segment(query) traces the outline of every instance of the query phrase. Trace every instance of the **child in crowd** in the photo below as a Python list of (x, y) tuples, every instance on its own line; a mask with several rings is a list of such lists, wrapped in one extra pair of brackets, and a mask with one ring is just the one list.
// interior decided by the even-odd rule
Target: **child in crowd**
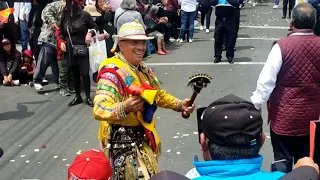
[(111, 180), (112, 172), (112, 168), (110, 163), (105, 154), (102, 150), (94, 149), (84, 152), (76, 157), (72, 165), (69, 167), (68, 172), (68, 180)]
[(163, 25), (167, 23), (168, 21), (167, 17), (163, 17), (159, 18), (157, 16), (158, 10), (159, 12), (159, 7), (154, 5), (152, 5), (148, 13), (148, 14), (145, 15), (144, 20), (145, 25), (146, 25), (149, 32), (145, 31), (148, 33), (148, 36), (152, 36), (156, 38), (157, 42), (157, 54), (161, 55), (165, 55), (169, 53), (169, 51), (167, 51), (165, 47), (164, 36), (161, 32), (157, 31), (161, 28), (161, 25)]
[(73, 80), (72, 75), (70, 70), (69, 72), (68, 64), (63, 59), (63, 54), (60, 47), (62, 41), (63, 42), (66, 44), (66, 42), (60, 38), (59, 33), (60, 33), (60, 29), (56, 28), (55, 31), (55, 35), (57, 39), (57, 57), (59, 68), (59, 76), (60, 94), (63, 96), (69, 96), (72, 94), (70, 93), (75, 93), (75, 91), (72, 84), (73, 84)]
[(33, 81), (33, 75), (35, 71), (36, 67), (36, 65), (34, 61), (33, 54), (31, 50), (25, 50), (22, 54), (22, 64), (20, 70), (19, 79), (21, 84), (28, 84)]

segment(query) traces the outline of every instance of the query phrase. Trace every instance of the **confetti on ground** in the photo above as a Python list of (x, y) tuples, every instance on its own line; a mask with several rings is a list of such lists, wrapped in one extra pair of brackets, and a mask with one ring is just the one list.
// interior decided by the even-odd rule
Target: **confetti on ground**
[(39, 152), (41, 150), (38, 149), (34, 149), (34, 152)]
[(174, 139), (179, 138), (179, 136), (175, 136), (173, 137)]
[(197, 132), (193, 132), (193, 134), (197, 135), (199, 133)]
[(41, 164), (41, 162), (36, 162), (39, 164)]
[(15, 162), (15, 160), (10, 160), (10, 162)]
[(19, 147), (22, 147), (22, 145), (19, 145)]
[(66, 164), (67, 167), (71, 166), (69, 165), (71, 164)]
[(160, 119), (160, 117), (157, 117), (157, 119)]
[(167, 152), (170, 153), (171, 151), (171, 149), (168, 149)]
[(79, 151), (75, 153), (78, 155), (80, 155), (82, 151), (83, 150), (79, 150)]
[(182, 137), (186, 137), (190, 135), (189, 134), (183, 134)]
[(26, 163), (29, 163), (31, 161), (27, 160)]
[(256, 48), (252, 48), (250, 49), (254, 49)]
[(59, 157), (58, 156), (54, 156), (55, 159)]
[(21, 158), (25, 157), (27, 155), (21, 155)]
[(88, 144), (90, 142), (86, 141), (85, 143)]
[(175, 153), (179, 155), (182, 153), (178, 151), (178, 152)]
[(271, 137), (267, 135), (266, 137), (270, 139)]
[(181, 133), (178, 133), (180, 132), (176, 133), (178, 135)]
[(63, 159), (63, 161), (66, 161), (68, 159)]
[(46, 145), (43, 145), (42, 148), (46, 148)]
[(48, 93), (45, 93), (45, 95), (48, 95)]
[(168, 74), (166, 71), (165, 74)]

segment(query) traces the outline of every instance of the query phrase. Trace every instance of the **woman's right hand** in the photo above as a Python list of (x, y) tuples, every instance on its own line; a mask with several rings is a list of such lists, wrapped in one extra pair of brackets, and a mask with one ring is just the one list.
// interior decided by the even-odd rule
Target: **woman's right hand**
[(66, 47), (66, 45), (63, 41), (62, 43), (61, 41), (60, 46), (61, 51), (66, 52), (67, 52)]
[(4, 79), (3, 84), (5, 85), (9, 85), (10, 81), (9, 82), (8, 76), (4, 76)]
[(141, 111), (143, 108), (145, 101), (146, 100), (144, 100), (139, 96), (132, 96), (130, 97), (126, 100), (123, 102), (123, 110), (127, 113)]

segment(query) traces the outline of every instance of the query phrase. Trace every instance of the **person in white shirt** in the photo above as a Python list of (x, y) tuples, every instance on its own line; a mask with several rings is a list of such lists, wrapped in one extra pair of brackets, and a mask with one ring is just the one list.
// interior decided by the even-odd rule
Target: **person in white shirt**
[(320, 109), (320, 37), (314, 35), (313, 28), (316, 21), (316, 11), (309, 3), (300, 3), (292, 10), (292, 20), (291, 25), (293, 32), (286, 37), (281, 39), (275, 43), (261, 72), (258, 80), (256, 90), (250, 98), (257, 110), (261, 109), (262, 104), (267, 102), (268, 110), (268, 120), (270, 123), (270, 131), (271, 141), (273, 148), (275, 161), (285, 159), (282, 166), (278, 170), (284, 172), (290, 172), (292, 169), (292, 164), (302, 157), (309, 156), (309, 137), (310, 121), (319, 119)]
[(185, 32), (187, 24), (189, 24), (189, 31), (188, 40), (191, 44), (194, 40), (193, 38), (194, 30), (194, 21), (196, 16), (196, 12), (198, 3), (197, 0), (179, 0), (179, 4), (181, 5), (180, 17), (181, 15), (181, 26), (179, 38), (177, 41), (181, 43), (183, 42), (185, 34)]
[(15, 0), (14, 4), (14, 8), (15, 10), (13, 14), (14, 14), (14, 20), (17, 25), (19, 23), (21, 31), (21, 39), (22, 51), (28, 49), (28, 44), (30, 36), (28, 25), (28, 21), (30, 12), (32, 7), (32, 0)]

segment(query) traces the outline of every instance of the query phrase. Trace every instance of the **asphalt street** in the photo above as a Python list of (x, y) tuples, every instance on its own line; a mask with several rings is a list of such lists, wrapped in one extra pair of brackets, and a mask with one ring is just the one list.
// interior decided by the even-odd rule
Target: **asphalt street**
[[(44, 87), (49, 92), (40, 96), (33, 88), (28, 86), (14, 87), (0, 87), (0, 145), (4, 150), (4, 155), (0, 160), (0, 168), (1, 180), (37, 179), (42, 180), (66, 180), (68, 167), (72, 162), (75, 156), (83, 151), (98, 147), (97, 133), (99, 122), (93, 119), (92, 109), (85, 105), (80, 105), (69, 108), (67, 105), (74, 97), (62, 97), (57, 91), (49, 91), (55, 87), (52, 83)], [(225, 62), (218, 64), (213, 64), (213, 33), (215, 16), (213, 11), (211, 22), (211, 32), (207, 34), (197, 28), (194, 37), (196, 42), (177, 44), (167, 46), (171, 53), (165, 56), (154, 55), (146, 61), (154, 70), (158, 78), (162, 83), (162, 88), (168, 92), (182, 99), (191, 97), (192, 91), (187, 85), (189, 76), (199, 73), (206, 73), (213, 77), (212, 83), (200, 93), (196, 101), (196, 107), (206, 106), (214, 100), (228, 94), (235, 94), (248, 100), (255, 88), (257, 79), (270, 50), (273, 41), (286, 36), (289, 23), (289, 19), (281, 20), (281, 9), (272, 9), (273, 3), (263, 3), (253, 7), (245, 6), (241, 12), (241, 26), (235, 54), (236, 64), (232, 65)], [(169, 110), (159, 109), (156, 114), (157, 128), (162, 140), (162, 154), (160, 158), (160, 166), (162, 170), (169, 169), (184, 174), (193, 167), (192, 162), (194, 155), (202, 156), (198, 140), (196, 115), (194, 113), (188, 120), (182, 119), (181, 114)], [(267, 135), (266, 144), (261, 148), (261, 153), (264, 157), (263, 170), (269, 171), (273, 157), (269, 134), (269, 128), (267, 124), (266, 108), (263, 106), (264, 130)]]

